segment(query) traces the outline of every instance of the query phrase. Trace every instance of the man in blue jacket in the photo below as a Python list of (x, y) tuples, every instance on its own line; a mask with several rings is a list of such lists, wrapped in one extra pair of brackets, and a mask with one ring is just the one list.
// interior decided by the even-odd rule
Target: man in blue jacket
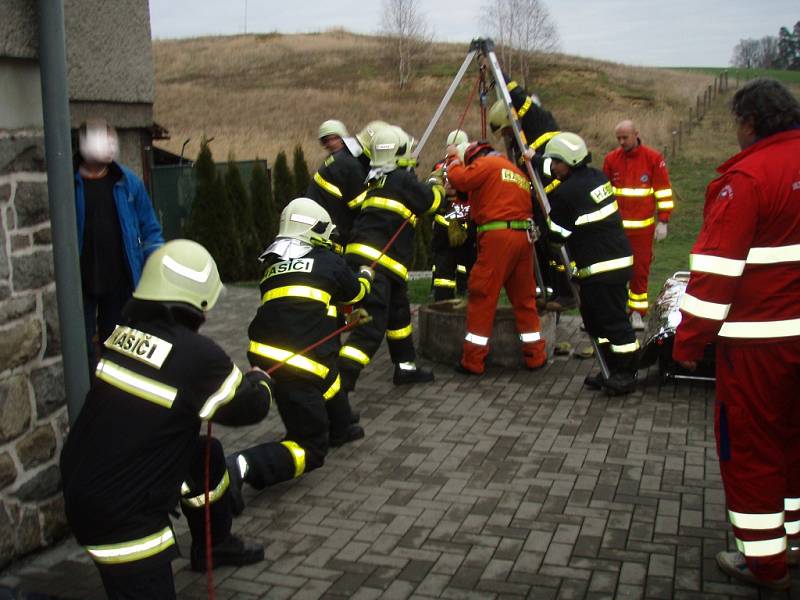
[(122, 309), (139, 281), (145, 259), (164, 243), (162, 231), (143, 183), (131, 170), (115, 161), (118, 153), (118, 141), (116, 133), (105, 121), (97, 119), (82, 124), (79, 131), (79, 161), (75, 176), (75, 196), (85, 323), (90, 370), (94, 367), (97, 355), (93, 339), (105, 340), (121, 320)]

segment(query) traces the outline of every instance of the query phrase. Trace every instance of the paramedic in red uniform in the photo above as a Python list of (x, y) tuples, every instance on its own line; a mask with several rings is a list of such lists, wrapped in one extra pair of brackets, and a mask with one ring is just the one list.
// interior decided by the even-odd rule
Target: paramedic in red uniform
[(691, 278), (680, 304), (683, 316), (675, 337), (673, 357), (689, 370), (695, 367), (707, 343), (716, 343), (717, 392), (715, 423), (717, 447), (728, 512), (739, 551), (718, 553), (717, 562), (721, 569), (740, 581), (782, 591), (791, 585), (786, 562), (796, 564), (800, 549), (800, 368), (800, 103), (782, 84), (770, 79), (755, 79), (736, 92), (731, 103), (741, 151), (718, 168), (721, 175), (707, 187), (703, 224), (690, 258)]
[(641, 331), (644, 327), (642, 318), (648, 311), (648, 280), (653, 251), (653, 241), (660, 241), (666, 238), (668, 230), (667, 226), (674, 203), (669, 177), (664, 158), (659, 152), (642, 144), (633, 121), (625, 120), (617, 125), (615, 133), (620, 146), (605, 156), (603, 171), (613, 186), (623, 221), (623, 226), (632, 246), (634, 258), (633, 273), (629, 288), (628, 307), (634, 329)]
[(457, 147), (448, 146), (448, 179), (455, 190), (470, 193), (470, 217), (477, 225), (478, 258), (469, 276), (468, 287), (467, 329), (459, 371), (472, 374), (483, 374), (500, 288), (505, 288), (514, 311), (525, 364), (529, 369), (537, 369), (546, 363), (545, 341), (541, 336), (540, 320), (536, 309), (533, 252), (533, 244), (529, 232), (532, 221), (530, 184), (525, 175), (506, 158), (498, 153), (487, 142), (474, 142), (464, 151), (464, 164), (459, 161)]

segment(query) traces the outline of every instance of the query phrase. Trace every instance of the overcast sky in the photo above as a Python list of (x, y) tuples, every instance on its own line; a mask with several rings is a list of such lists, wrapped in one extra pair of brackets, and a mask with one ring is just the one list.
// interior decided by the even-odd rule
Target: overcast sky
[[(563, 52), (629, 64), (653, 66), (728, 66), (733, 48), (740, 39), (777, 35), (780, 26), (792, 27), (800, 18), (800, 0), (544, 0), (557, 27)], [(226, 35), (243, 33), (246, 29), (248, 33), (276, 31), (286, 33), (320, 31), (336, 27), (362, 33), (375, 33), (379, 27), (382, 1), (375, 0), (150, 0), (151, 23), (153, 38), (172, 38), (216, 34)], [(487, 34), (481, 23), (480, 9), (488, 0), (463, 0), (459, 2), (436, 0), (418, 0), (421, 8), (438, 41), (467, 41)]]

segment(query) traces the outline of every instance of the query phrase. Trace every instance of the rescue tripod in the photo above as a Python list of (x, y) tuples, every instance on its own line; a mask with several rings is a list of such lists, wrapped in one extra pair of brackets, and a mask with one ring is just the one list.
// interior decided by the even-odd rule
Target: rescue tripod
[[(517, 147), (524, 160), (527, 172), (532, 185), (533, 195), (546, 219), (550, 213), (551, 208), (543, 185), (529, 158), (525, 157), (524, 152), (529, 148), (524, 133), (521, 129), (517, 112), (513, 105), (500, 65), (494, 50), (495, 46), (491, 39), (478, 38), (472, 41), (468, 52), (454, 79), (442, 99), (429, 124), (412, 154), (415, 159), (421, 151), (464, 76), (471, 62), (477, 57), (484, 58), (495, 82), (495, 88), (506, 109)], [(604, 379), (608, 379), (611, 374), (607, 363), (601, 352), (597, 339), (590, 335), (591, 342), (602, 372)], [(538, 261), (534, 254), (535, 273), (537, 284), (546, 299), (546, 290)], [(559, 256), (562, 263), (569, 273), (571, 261), (566, 248), (561, 246)], [(569, 277), (569, 285), (578, 307), (580, 307), (580, 299), (578, 287), (573, 278)], [(485, 112), (485, 106), (482, 106), (482, 117)]]

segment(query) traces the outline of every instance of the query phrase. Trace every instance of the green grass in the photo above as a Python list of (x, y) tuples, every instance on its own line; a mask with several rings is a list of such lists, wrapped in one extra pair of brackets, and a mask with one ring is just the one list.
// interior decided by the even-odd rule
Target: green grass
[(735, 87), (737, 76), (741, 82), (760, 77), (767, 77), (775, 79), (788, 84), (796, 85), (800, 85), (800, 71), (795, 71), (771, 69), (753, 69), (731, 68), (703, 67), (675, 67), (669, 69), (705, 73), (716, 76), (720, 73), (726, 71), (729, 73), (729, 83), (732, 88)]

